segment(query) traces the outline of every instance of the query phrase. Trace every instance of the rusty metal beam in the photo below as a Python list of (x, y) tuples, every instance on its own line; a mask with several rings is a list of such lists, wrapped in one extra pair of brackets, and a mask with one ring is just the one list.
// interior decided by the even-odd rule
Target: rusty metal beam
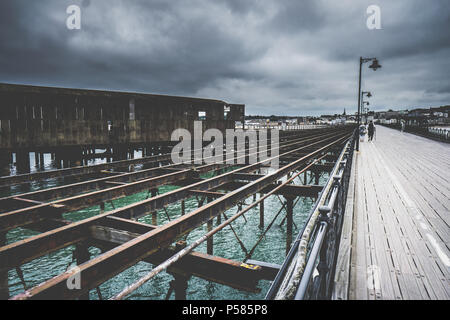
[[(193, 166), (174, 164), (161, 167), (142, 170), (135, 172), (116, 174), (118, 173), (111, 173), (104, 170), (100, 172), (116, 175), (111, 178), (105, 177), (57, 187), (20, 194), (20, 196), (27, 199), (38, 200), (43, 202), (47, 202), (70, 195), (96, 190), (114, 182), (122, 182), (126, 183), (133, 182), (143, 179), (154, 177), (166, 173), (170, 173), (174, 171), (183, 171), (179, 168), (192, 168)], [(10, 200), (15, 196), (10, 196), (8, 197), (0, 198), (0, 208), (11, 208), (7, 211), (20, 208), (14, 208), (14, 203), (18, 203)], [(303, 137), (302, 143), (316, 139), (320, 139), (320, 135), (305, 140)], [(280, 145), (280, 149), (285, 148), (293, 144), (301, 138), (292, 141), (284, 147)], [(254, 147), (247, 151), (258, 149)]]
[[(0, 231), (6, 231), (16, 227), (38, 222), (47, 217), (55, 217), (59, 216), (64, 212), (77, 210), (88, 207), (135, 193), (148, 189), (182, 180), (186, 180), (195, 177), (192, 170), (182, 170), (182, 171), (171, 173), (156, 177), (133, 182), (126, 185), (122, 185), (75, 196), (51, 202), (52, 203), (38, 205), (0, 214)], [(204, 165), (196, 169), (195, 173), (208, 172), (224, 166), (219, 164)], [(300, 141), (303, 143), (335, 135), (335, 133), (329, 133), (324, 135)], [(292, 142), (287, 145), (277, 147), (280, 149), (295, 146), (297, 142)], [(288, 154), (302, 149), (302, 147), (283, 153)], [(52, 208), (55, 204), (65, 206), (62, 208)], [(314, 145), (321, 142), (322, 140), (310, 144)], [(259, 168), (256, 165), (255, 169)]]
[[(126, 160), (116, 161), (108, 163), (95, 165), (75, 167), (71, 168), (38, 172), (27, 174), (0, 177), (0, 187), (7, 187), (18, 184), (27, 183), (40, 180), (47, 179), (65, 177), (85, 176), (86, 178), (93, 174), (99, 173), (102, 171), (126, 167), (131, 165), (150, 164), (171, 160), (171, 153), (166, 153), (168, 154), (157, 155), (140, 158)], [(302, 138), (311, 137), (317, 135), (318, 132), (323, 132), (323, 130), (311, 130), (306, 133), (302, 132)], [(283, 131), (280, 136), (280, 141), (283, 141)]]
[(219, 192), (210, 191), (194, 190), (190, 190), (190, 193), (197, 195), (210, 196), (214, 198), (220, 197), (225, 195), (225, 193)]
[(326, 162), (328, 163), (321, 164), (317, 164), (313, 166), (312, 171), (316, 170), (320, 171), (331, 172), (335, 165), (335, 163), (331, 162)]
[(55, 297), (64, 298), (73, 298), (81, 295), (91, 288), (95, 287), (111, 277), (153, 253), (159, 248), (168, 246), (179, 237), (187, 233), (228, 209), (240, 200), (262, 189), (267, 185), (273, 183), (279, 178), (295, 170), (307, 160), (330, 147), (345, 140), (350, 135), (343, 135), (330, 142), (327, 138), (328, 145), (317, 144), (317, 150), (306, 156), (278, 170), (272, 174), (252, 182), (241, 188), (196, 210), (126, 243), (102, 255), (87, 262), (80, 266), (82, 274), (82, 289), (75, 292), (67, 289), (65, 282), (71, 274), (65, 273), (48, 281), (37, 287), (31, 289), (15, 298), (20, 299), (34, 298), (51, 299)]
[[(24, 226), (28, 224), (38, 222), (44, 219), (60, 215), (65, 212), (72, 211), (96, 205), (106, 201), (112, 200), (145, 190), (172, 183), (179, 180), (189, 179), (196, 176), (200, 172), (213, 170), (224, 167), (221, 165), (212, 164), (214, 165), (206, 165), (199, 169), (195, 172), (191, 170), (185, 170), (135, 182), (89, 193), (90, 194), (83, 194), (55, 201), (0, 214), (0, 226), (1, 230), (6, 231), (19, 226)], [(61, 207), (55, 207), (55, 205), (64, 205)]]
[[(264, 176), (263, 174), (247, 173), (237, 173), (233, 176), (235, 180), (253, 181), (254, 181)], [(298, 159), (297, 157), (296, 159)]]
[(66, 177), (96, 173), (107, 170), (126, 167), (130, 165), (145, 164), (171, 160), (170, 154), (165, 154), (163, 155), (159, 155), (135, 159), (118, 161), (109, 163), (87, 166), (83, 166), (71, 168), (47, 171), (31, 173), (32, 174), (26, 174), (0, 177), (0, 186), (8, 186), (16, 184), (33, 182), (34, 181), (53, 178)]
[(45, 253), (50, 252), (81, 240), (81, 235), (85, 236), (89, 227), (95, 224), (103, 224), (104, 218), (115, 215), (127, 218), (139, 217), (162, 208), (166, 205), (186, 198), (191, 196), (190, 189), (203, 189), (207, 190), (213, 187), (222, 185), (231, 180), (235, 173), (258, 168), (257, 164), (242, 168), (231, 172), (164, 194), (103, 214), (68, 225), (22, 241), (18, 243), (14, 243), (0, 249), (0, 268), (8, 268), (31, 260)]
[[(278, 270), (273, 265), (261, 263), (252, 264), (251, 262), (244, 263), (224, 258), (197, 252), (194, 251), (184, 257), (167, 270), (169, 273), (195, 276), (210, 281), (226, 285), (241, 290), (252, 292), (260, 292), (256, 286), (259, 280), (273, 280)], [(135, 238), (142, 234), (134, 234), (127, 231), (118, 230), (101, 226), (91, 226), (92, 237), (91, 244), (104, 250), (110, 250), (119, 244), (122, 244)], [(173, 248), (170, 247), (159, 250), (142, 261), (157, 265), (174, 255), (176, 252)], [(155, 228), (153, 226), (147, 226), (147, 232)]]
[[(317, 197), (318, 193), (322, 191), (323, 186), (317, 185), (295, 185), (291, 184), (293, 185), (288, 185), (284, 186), (279, 190), (274, 193), (278, 195), (307, 197)], [(246, 185), (246, 182), (235, 181), (226, 184), (222, 186), (222, 189), (227, 191), (231, 190), (235, 190)], [(278, 186), (275, 184), (267, 186), (259, 192), (264, 194), (269, 192)]]
[[(233, 260), (197, 252), (194, 251), (184, 257), (172, 266), (168, 268), (167, 272), (176, 275), (184, 275), (195, 276), (213, 282), (222, 284), (236, 289), (254, 293), (261, 291), (257, 286), (259, 280), (273, 280), (276, 275), (273, 268), (266, 266), (253, 265), (249, 263), (243, 263)], [(174, 255), (177, 251), (170, 247), (164, 248), (142, 260), (153, 265), (157, 265)], [(110, 250), (116, 246), (106, 241), (94, 239), (91, 244), (104, 250)]]
[[(97, 179), (77, 183), (73, 184), (60, 186), (52, 188), (25, 193), (19, 195), (21, 198), (29, 201), (33, 200), (37, 201), (46, 202), (54, 201), (56, 199), (86, 192), (91, 192), (105, 186), (109, 183), (127, 183), (136, 182), (174, 172), (175, 171), (168, 172), (161, 168), (153, 168), (129, 173), (125, 173), (113, 176), (109, 176)], [(17, 196), (10, 196), (8, 197), (0, 198), (0, 208), (8, 208), (8, 201), (14, 200)], [(184, 170), (177, 170), (178, 173)]]

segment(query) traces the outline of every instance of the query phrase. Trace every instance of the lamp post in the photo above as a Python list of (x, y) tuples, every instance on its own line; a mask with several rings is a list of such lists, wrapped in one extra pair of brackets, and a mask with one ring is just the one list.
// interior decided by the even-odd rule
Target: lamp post
[[(361, 96), (362, 98), (361, 89), (361, 81), (362, 69), (362, 65), (367, 62), (372, 61), (372, 64), (368, 67), (375, 71), (379, 68), (381, 68), (381, 64), (380, 66), (376, 58), (366, 58), (360, 57), (359, 75), (359, 79), (358, 100), (358, 112), (357, 119), (358, 135), (359, 133), (360, 122), (361, 104)], [(356, 150), (359, 151), (359, 136), (356, 142)]]
[(368, 101), (364, 101), (364, 96), (368, 97), (366, 98), (371, 98), (372, 96), (371, 92), (367, 91), (362, 91), (361, 94), (361, 99), (362, 103), (361, 110), (363, 116), (367, 111), (368, 108), (364, 108), (364, 105), (369, 105), (369, 103)]
[[(362, 101), (361, 112), (362, 112), (362, 116), (365, 116), (365, 122), (367, 122), (368, 114), (368, 106), (371, 104), (367, 101)], [(366, 105), (367, 105), (367, 107), (363, 107)]]

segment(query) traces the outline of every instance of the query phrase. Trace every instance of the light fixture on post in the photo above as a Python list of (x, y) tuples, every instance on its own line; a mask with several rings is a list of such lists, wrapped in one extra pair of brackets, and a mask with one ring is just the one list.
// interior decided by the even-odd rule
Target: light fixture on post
[(363, 98), (365, 94), (368, 98), (369, 98), (373, 97), (372, 96), (371, 92), (362, 91), (362, 96)]
[[(367, 120), (369, 107), (368, 109), (368, 106), (371, 104), (367, 101), (363, 101), (362, 104), (362, 114), (366, 116), (366, 122)], [(363, 105), (367, 105), (367, 107), (363, 107), (365, 106)]]
[(383, 67), (379, 64), (377, 59), (375, 58), (373, 58), (373, 63), (368, 67), (374, 70), (375, 71), (379, 68)]
[[(358, 109), (357, 124), (358, 128), (357, 129), (359, 134), (360, 121), (361, 105), (361, 96), (362, 98), (361, 89), (361, 85), (362, 65), (372, 60), (372, 64), (368, 67), (375, 71), (380, 68), (381, 68), (381, 66), (378, 61), (377, 58), (366, 58), (360, 57), (359, 76), (358, 100)], [(356, 150), (359, 151), (359, 137), (356, 141)]]
[(364, 108), (364, 105), (369, 105), (371, 104), (367, 101), (364, 101), (364, 96), (368, 97), (366, 98), (371, 98), (372, 96), (371, 92), (369, 91), (362, 91), (361, 94), (361, 99), (362, 103), (361, 110), (363, 116), (365, 113), (367, 117), (368, 108)]

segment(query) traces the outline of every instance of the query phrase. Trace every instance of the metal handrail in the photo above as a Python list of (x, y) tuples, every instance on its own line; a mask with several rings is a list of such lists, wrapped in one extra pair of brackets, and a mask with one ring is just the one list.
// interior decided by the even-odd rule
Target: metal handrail
[[(344, 211), (350, 173), (351, 161), (352, 152), (348, 152), (346, 160), (339, 162), (339, 170), (337, 175), (333, 176), (333, 186), (331, 191), (330, 189), (328, 204), (319, 208), (320, 215), (317, 235), (314, 241), (313, 249), (308, 259), (305, 271), (295, 296), (296, 300), (308, 298), (311, 299), (329, 299), (332, 287), (332, 281), (334, 274), (338, 248), (342, 226)], [(319, 271), (314, 274), (314, 270)]]
[[(328, 299), (331, 295), (332, 282), (338, 249), (347, 192), (356, 134), (356, 129), (354, 134), (343, 150), (327, 183), (320, 194), (306, 224), (298, 235), (277, 275), (272, 283), (271, 287), (266, 295), (266, 299), (273, 299), (279, 295), (280, 287), (285, 284), (285, 292), (280, 299)], [(297, 286), (296, 286), (292, 268), (294, 257), (299, 254), (300, 242), (305, 239), (305, 234), (313, 216), (317, 211), (319, 214), (310, 233), (309, 240), (307, 244), (308, 254), (304, 268), (296, 266), (300, 271), (296, 276), (301, 278)], [(290, 285), (291, 289), (296, 287), (295, 291), (286, 289)]]
[(295, 300), (303, 300), (309, 284), (309, 281), (303, 281), (303, 279), (311, 279), (315, 268), (314, 264), (320, 252), (327, 230), (327, 224), (324, 222), (320, 222), (319, 228), (313, 247), (311, 251), (309, 260), (304, 272), (302, 279), (299, 285), (299, 287), (295, 296)]

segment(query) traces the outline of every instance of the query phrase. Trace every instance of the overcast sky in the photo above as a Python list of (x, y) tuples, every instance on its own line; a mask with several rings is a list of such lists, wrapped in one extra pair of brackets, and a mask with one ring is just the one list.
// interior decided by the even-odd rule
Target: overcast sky
[[(258, 0), (158, 0), (0, 0), (0, 82), (155, 93), (220, 99), (230, 103), (242, 103), (247, 105), (247, 114), (314, 115), (356, 111), (359, 56), (377, 57), (383, 67), (375, 72), (363, 65), (363, 89), (372, 91), (371, 108), (375, 110), (438, 106), (450, 103), (450, 1), (446, 0), (370, 0), (308, 1)], [(81, 8), (81, 30), (68, 30), (66, 8), (74, 3)], [(381, 8), (381, 29), (369, 30), (366, 24), (368, 6), (374, 4)]]

